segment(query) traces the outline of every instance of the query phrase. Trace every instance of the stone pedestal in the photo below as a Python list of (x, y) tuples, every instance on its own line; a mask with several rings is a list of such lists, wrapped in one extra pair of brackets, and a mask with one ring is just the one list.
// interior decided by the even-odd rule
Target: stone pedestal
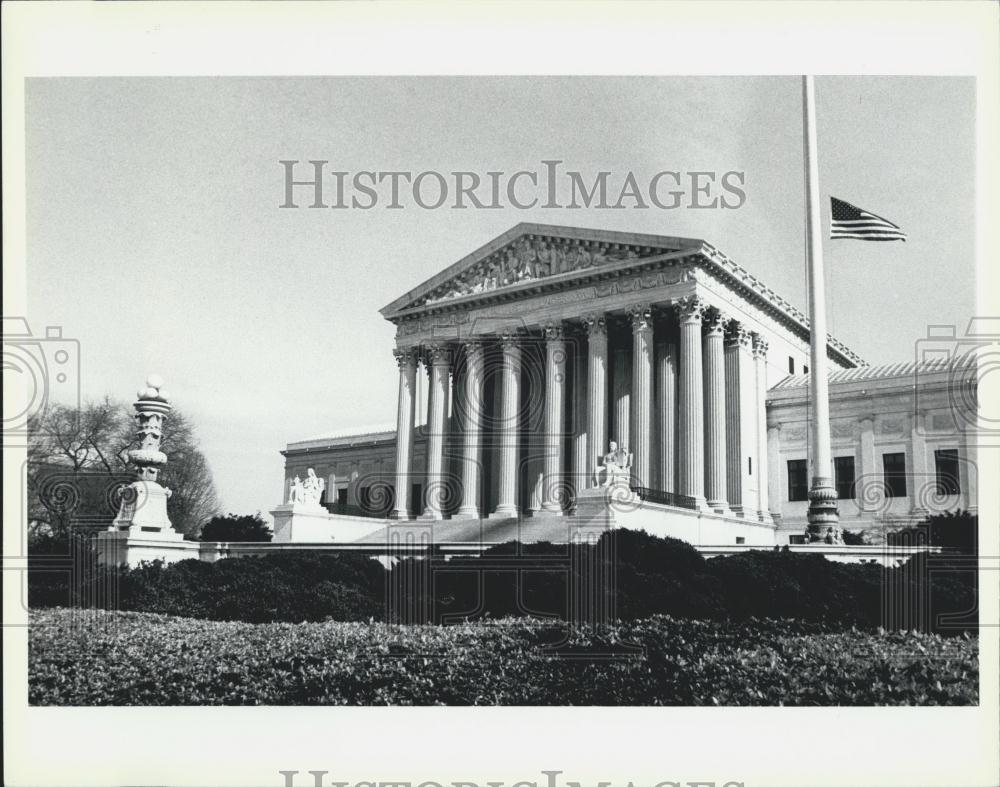
[(155, 481), (145, 481), (139, 480), (128, 485), (123, 492), (121, 507), (110, 528), (111, 531), (128, 533), (130, 538), (149, 538), (175, 540), (183, 540), (183, 535), (175, 531), (168, 517), (167, 508), (168, 490)]
[(274, 520), (274, 532), (273, 541), (278, 542), (319, 542), (330, 541), (332, 537), (329, 512), (321, 506), (304, 503), (291, 503), (278, 506), (270, 512)]

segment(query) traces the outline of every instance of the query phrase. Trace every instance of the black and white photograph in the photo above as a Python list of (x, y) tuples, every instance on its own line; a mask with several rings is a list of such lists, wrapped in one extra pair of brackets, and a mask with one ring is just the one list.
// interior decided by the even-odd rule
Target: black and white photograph
[[(166, 744), (157, 759), (178, 764), (67, 783), (328, 785), (451, 781), (426, 769), (433, 725), (455, 723), (470, 731), (503, 706), (509, 725), (542, 723), (541, 708), (602, 727), (641, 712), (652, 740), (738, 712), (769, 708), (775, 756), (789, 744), (850, 761), (851, 711), (874, 725), (860, 752), (883, 740), (887, 762), (854, 781), (832, 781), (809, 759), (763, 778), (711, 764), (658, 771), (609, 754), (617, 770), (534, 759), (506, 782), (554, 787), (594, 778), (653, 784), (988, 784), (996, 774), (996, 659), (996, 401), (1000, 315), (983, 270), (984, 165), (995, 162), (995, 140), (983, 151), (983, 81), (971, 71), (857, 73), (833, 69), (647, 73), (531, 73), (374, 70), (351, 68), (279, 73), (130, 70), (24, 74), (17, 84), (20, 195), (5, 176), (5, 270), (4, 316), (5, 642), (24, 659), (16, 697), (22, 714), (101, 714), (113, 749), (116, 726), (191, 719), (189, 744), (213, 747), (212, 728), (253, 707), (253, 727), (285, 747), (296, 735), (273, 719), (329, 719), (326, 734), (346, 751), (357, 709), (384, 714), (445, 705), (409, 731), (421, 768), (340, 771), (323, 749), (253, 777), (177, 772), (186, 755)], [(976, 729), (955, 765), (942, 738), (940, 772), (889, 767), (905, 750), (901, 707), (928, 715), (945, 705)], [(500, 773), (467, 769), (459, 785), (497, 784)], [(64, 783), (23, 769), (11, 784)], [(26, 751), (40, 749), (31, 723), (18, 733)], [(339, 37), (363, 29), (350, 8)], [(573, 47), (569, 35), (549, 38), (554, 54)], [(371, 44), (379, 49), (378, 21), (367, 21)]]

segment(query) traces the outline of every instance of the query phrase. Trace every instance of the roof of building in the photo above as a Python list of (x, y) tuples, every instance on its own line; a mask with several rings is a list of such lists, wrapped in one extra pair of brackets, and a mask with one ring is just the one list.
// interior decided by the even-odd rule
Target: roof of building
[[(971, 353), (960, 356), (940, 358), (918, 362), (906, 362), (848, 369), (838, 369), (829, 373), (828, 380), (831, 385), (933, 374), (946, 373), (975, 366), (976, 355)], [(771, 391), (782, 390), (808, 386), (810, 378), (809, 374), (802, 375), (789, 375), (770, 388)]]
[[(744, 297), (772, 314), (808, 342), (810, 321), (804, 313), (714, 246), (701, 239), (634, 233), (559, 225), (519, 223), (379, 310), (386, 319), (395, 322), (424, 313), (461, 309), (474, 302), (486, 302), (507, 297), (524, 288), (572, 286), (582, 280), (603, 276), (610, 268), (606, 265), (548, 276), (543, 279), (506, 285), (496, 289), (428, 302), (428, 297), (444, 288), (464, 272), (482, 265), (494, 255), (523, 238), (545, 238), (567, 242), (614, 247), (626, 256), (610, 265), (623, 270), (641, 269), (652, 259), (668, 258), (700, 264)], [(845, 364), (862, 366), (866, 361), (829, 333), (827, 337), (829, 350)]]
[(396, 429), (395, 424), (380, 424), (376, 425), (352, 427), (345, 429), (328, 432), (323, 434), (287, 443), (286, 451), (299, 451), (325, 447), (333, 445), (347, 445), (359, 443), (366, 443), (395, 438)]

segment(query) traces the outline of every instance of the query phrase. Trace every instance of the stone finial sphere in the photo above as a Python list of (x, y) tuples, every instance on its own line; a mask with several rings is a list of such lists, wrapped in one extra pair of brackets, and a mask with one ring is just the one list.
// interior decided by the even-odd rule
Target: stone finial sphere
[(164, 384), (164, 380), (160, 375), (156, 374), (149, 374), (146, 380), (146, 385), (152, 388), (157, 389), (161, 388)]

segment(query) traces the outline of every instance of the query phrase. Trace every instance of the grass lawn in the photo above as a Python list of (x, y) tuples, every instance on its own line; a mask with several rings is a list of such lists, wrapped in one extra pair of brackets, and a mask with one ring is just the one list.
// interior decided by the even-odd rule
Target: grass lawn
[(973, 637), (943, 637), (909, 632), (885, 633), (782, 620), (721, 623), (655, 616), (593, 631), (525, 618), (448, 626), (396, 626), (379, 623), (269, 623), (219, 622), (146, 613), (50, 609), (31, 612), (29, 642), (29, 696), (31, 705), (174, 705), (433, 704), (472, 705), (969, 705), (978, 703), (978, 641)]

